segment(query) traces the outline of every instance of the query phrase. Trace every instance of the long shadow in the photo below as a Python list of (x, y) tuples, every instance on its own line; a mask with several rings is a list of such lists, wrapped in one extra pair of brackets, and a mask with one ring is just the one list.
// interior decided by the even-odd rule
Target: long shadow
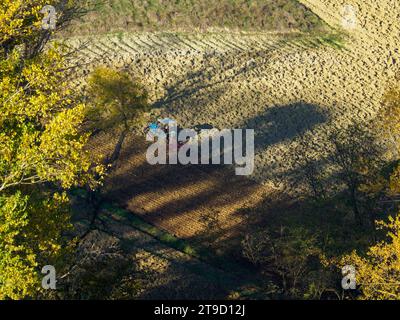
[[(106, 190), (105, 196), (112, 197), (117, 194), (119, 199), (128, 199), (151, 191), (152, 192), (169, 190), (173, 191), (186, 186), (189, 187), (194, 184), (199, 183), (221, 170), (221, 166), (213, 165), (201, 165), (195, 166), (191, 165), (187, 166), (177, 165), (158, 165), (152, 166), (147, 163), (144, 155), (146, 151), (144, 148), (137, 148), (125, 145), (122, 151), (121, 157), (118, 162), (116, 169), (106, 180), (106, 186), (110, 186)], [(132, 157), (136, 156), (138, 152), (143, 154), (141, 161), (126, 167), (119, 169), (119, 165), (124, 163)], [(135, 144), (135, 140), (127, 140), (126, 144)]]
[[(163, 219), (169, 219), (179, 215), (183, 211), (187, 212), (199, 209), (206, 203), (218, 203), (218, 199), (224, 195), (237, 192), (238, 188), (243, 189), (242, 197), (244, 202), (254, 189), (250, 185), (246, 186), (247, 178), (239, 179), (229, 170), (224, 170), (219, 166), (186, 166), (174, 165), (153, 167), (147, 164), (144, 158), (142, 163), (131, 166), (126, 166), (123, 171), (115, 172), (108, 180), (111, 186), (104, 195), (108, 198), (117, 200), (121, 204), (126, 206), (131, 199), (147, 193), (164, 195), (179, 190), (188, 190), (187, 197), (183, 198), (171, 196), (170, 202), (161, 202), (157, 208), (157, 212), (149, 212), (156, 220), (161, 219), (160, 212)], [(255, 118), (248, 120), (246, 126), (256, 128), (256, 149), (260, 150), (270, 145), (290, 139), (311, 129), (316, 125), (325, 122), (327, 117), (318, 106), (299, 102), (291, 105), (272, 107), (263, 114)], [(138, 152), (145, 152), (144, 148), (139, 150), (132, 146), (135, 141), (127, 141), (120, 159), (121, 163), (127, 161)], [(214, 183), (210, 190), (203, 190), (196, 193), (189, 192), (193, 187), (211, 178), (219, 183)], [(240, 198), (234, 200), (240, 202)]]
[(246, 121), (243, 127), (255, 130), (255, 147), (256, 151), (262, 150), (269, 146), (288, 140), (292, 139), (303, 134), (308, 131), (312, 130), (316, 126), (325, 122), (329, 119), (329, 115), (325, 112), (319, 106), (301, 101), (287, 105), (275, 106), (269, 108), (263, 113)]
[[(162, 220), (172, 219), (184, 212), (200, 210), (206, 205), (216, 206), (229, 204), (229, 199), (219, 200), (227, 195), (235, 194), (233, 201), (245, 203), (256, 187), (248, 186), (242, 181), (249, 181), (245, 178), (241, 179), (235, 178), (232, 170), (225, 170), (218, 166), (181, 166), (177, 165), (152, 167), (145, 162), (126, 165), (127, 161), (138, 154), (136, 152), (145, 152), (145, 148), (134, 148), (134, 140), (127, 140), (123, 148), (119, 162), (124, 165), (124, 169), (115, 172), (108, 180), (110, 188), (104, 193), (105, 197), (111, 200), (117, 201), (120, 206), (127, 207), (130, 200), (144, 194), (159, 194), (161, 198), (168, 193), (168, 201), (163, 202), (153, 211), (147, 213), (153, 223), (158, 223)], [(328, 117), (318, 106), (302, 102), (297, 102), (289, 105), (270, 107), (263, 113), (253, 118), (245, 120), (243, 128), (254, 128), (256, 133), (255, 142), (256, 151), (262, 150), (269, 146), (291, 139), (312, 129), (316, 126), (327, 121)], [(225, 89), (217, 85), (232, 80), (241, 74), (253, 70), (257, 66), (233, 70), (233, 75), (204, 84), (203, 78), (212, 78), (219, 70), (215, 69), (211, 72), (207, 69), (210, 65), (206, 63), (202, 69), (194, 72), (190, 71), (175, 82), (171, 87), (167, 88), (167, 97), (155, 103), (154, 107), (165, 107), (168, 112), (182, 112), (176, 108), (175, 102), (180, 101), (184, 102), (187, 106), (183, 112), (190, 112), (199, 110), (217, 97), (224, 94)], [(205, 229), (202, 233), (190, 238), (195, 242), (208, 238), (210, 242), (215, 237), (220, 237), (229, 230), (219, 231), (213, 234)], [(193, 186), (211, 178), (218, 181), (207, 190), (203, 190), (197, 193), (189, 192)], [(181, 192), (173, 196), (174, 191), (187, 188), (188, 192), (184, 198), (180, 198)], [(204, 89), (213, 89), (207, 92), (207, 96), (201, 96), (197, 94)], [(228, 65), (225, 71), (235, 68)], [(231, 171), (233, 178), (228, 175), (227, 171)], [(182, 228), (189, 227), (182, 224)], [(243, 191), (238, 194), (236, 190)], [(188, 223), (194, 222), (188, 219)]]

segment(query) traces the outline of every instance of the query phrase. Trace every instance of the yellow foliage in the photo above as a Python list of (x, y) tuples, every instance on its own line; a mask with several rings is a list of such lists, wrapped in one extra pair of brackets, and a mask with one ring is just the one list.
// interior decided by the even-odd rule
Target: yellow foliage
[(388, 237), (387, 241), (383, 241), (371, 247), (368, 251), (365, 257), (359, 255), (355, 252), (343, 258), (341, 262), (341, 266), (348, 265), (352, 265), (356, 267), (356, 279), (362, 293), (362, 299), (371, 300), (400, 300), (400, 214), (396, 218), (391, 217), (388, 223), (379, 222), (380, 226), (388, 230)]
[[(69, 216), (66, 206), (68, 199), (65, 193), (49, 192), (47, 188), (34, 186), (52, 183), (64, 189), (87, 183), (93, 186), (98, 183), (96, 179), (104, 170), (103, 166), (94, 164), (85, 148), (89, 135), (80, 133), (85, 114), (85, 106), (73, 94), (64, 75), (65, 65), (62, 52), (57, 45), (48, 46), (45, 51), (26, 56), (23, 48), (36, 45), (37, 37), (41, 33), (40, 24), (43, 16), (40, 11), (47, 1), (37, 0), (2, 0), (0, 4), (0, 194), (0, 299), (19, 299), (34, 295), (40, 289), (39, 272), (41, 267), (58, 261), (64, 247), (62, 232), (70, 227)], [(75, 1), (70, 1), (67, 5), (71, 5)]]
[(112, 127), (116, 124), (123, 124), (127, 127), (137, 122), (142, 112), (147, 110), (148, 106), (148, 95), (146, 90), (137, 79), (133, 79), (125, 72), (103, 67), (99, 67), (92, 72), (88, 80), (89, 88), (89, 95), (92, 100), (92, 104), (87, 113), (89, 119), (92, 120), (97, 129), (100, 127), (104, 129), (108, 127)]
[(53, 0), (50, 2), (47, 0), (2, 0), (0, 3), (0, 48), (4, 48), (10, 46), (12, 48), (21, 44), (26, 44), (27, 42), (31, 42), (42, 34), (42, 21), (45, 16), (41, 12), (45, 5), (53, 5), (56, 9), (63, 8), (57, 11), (57, 19), (62, 20), (62, 15), (70, 9), (77, 7), (79, 3), (84, 2), (81, 0)]
[(37, 58), (23, 61), (24, 67), (20, 70), (21, 60), (18, 53), (14, 52), (9, 59), (1, 61), (0, 70), (0, 89), (4, 93), (0, 98), (0, 125), (2, 129), (0, 133), (0, 191), (16, 185), (26, 185), (51, 181), (57, 181), (61, 183), (62, 187), (67, 188), (88, 181), (88, 176), (84, 174), (89, 170), (91, 163), (89, 155), (84, 149), (89, 136), (81, 134), (79, 129), (84, 119), (85, 106), (80, 103), (72, 104), (73, 97), (68, 88), (67, 80), (63, 78), (60, 71), (63, 61), (59, 52), (55, 48), (51, 48)]
[(41, 22), (41, 16), (40, 12), (47, 1), (45, 0), (2, 0), (2, 3), (0, 7), (0, 45), (14, 38), (18, 38), (20, 41), (36, 32), (40, 28)]
[(35, 293), (40, 290), (38, 267), (46, 265), (51, 261), (55, 261), (63, 251), (61, 232), (71, 227), (67, 207), (68, 199), (65, 193), (49, 195), (48, 199), (37, 198), (37, 195), (25, 196), (18, 192), (12, 196), (0, 196), (0, 300), (5, 298), (18, 299)]

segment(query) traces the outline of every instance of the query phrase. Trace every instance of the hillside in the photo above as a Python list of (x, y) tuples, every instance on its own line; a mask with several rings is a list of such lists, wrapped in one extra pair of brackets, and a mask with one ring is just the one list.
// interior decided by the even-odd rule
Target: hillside
[(0, 124), (0, 300), (151, 300), (150, 304), (134, 304), (131, 311), (147, 305), (153, 317), (195, 315), (197, 307), (183, 307), (182, 300), (227, 301), (204, 306), (198, 315), (233, 315), (235, 305), (241, 307), (245, 319), (246, 300), (400, 300), (400, 21), (400, 0), (364, 0), (54, 0), (48, 6), (46, 0), (0, 1)]
[(289, 30), (310, 31), (322, 29), (324, 25), (319, 18), (304, 6), (295, 0), (222, 0), (218, 1), (208, 0), (108, 0), (101, 1), (90, 0), (92, 10), (83, 18), (72, 25), (68, 33), (75, 35), (86, 35), (94, 32), (101, 33), (128, 31), (206, 31), (224, 29), (247, 31), (285, 31)]
[[(343, 131), (354, 125), (363, 126), (376, 117), (382, 107), (382, 98), (398, 72), (400, 58), (397, 47), (399, 26), (397, 17), (399, 10), (392, 12), (391, 2), (377, 3), (371, 0), (354, 0), (350, 3), (356, 8), (359, 23), (356, 29), (339, 34), (323, 32), (307, 33), (277, 33), (260, 32), (261, 21), (255, 14), (251, 25), (256, 31), (249, 33), (215, 32), (175, 32), (173, 21), (181, 27), (198, 28), (202, 19), (199, 13), (192, 20), (182, 14), (164, 21), (165, 29), (158, 29), (162, 14), (151, 20), (145, 14), (152, 12), (148, 7), (137, 21), (147, 21), (141, 25), (136, 24), (113, 34), (94, 34), (88, 37), (74, 37), (68, 41), (73, 48), (81, 48), (79, 61), (82, 66), (77, 71), (75, 84), (84, 88), (84, 79), (98, 64), (121, 69), (142, 80), (149, 92), (154, 118), (158, 115), (171, 117), (187, 128), (206, 123), (217, 128), (253, 128), (256, 133), (255, 171), (250, 181), (232, 179), (232, 174), (222, 168), (184, 167), (149, 167), (144, 160), (144, 137), (133, 134), (125, 141), (120, 158), (106, 184), (105, 196), (111, 201), (158, 228), (203, 249), (210, 248), (210, 252), (230, 261), (241, 257), (239, 239), (243, 238), (247, 210), (254, 213), (261, 204), (268, 203), (268, 207), (259, 209), (268, 225), (272, 213), (283, 217), (290, 210), (291, 202), (286, 200), (306, 195), (304, 183), (304, 159), (310, 159), (325, 176), (327, 185), (336, 168), (329, 167), (329, 158), (332, 153), (329, 140), (332, 133)], [(301, 0), (333, 28), (341, 28), (341, 1), (325, 0)], [(112, 140), (107, 136), (98, 136), (92, 141), (94, 153), (106, 154)], [(230, 21), (230, 29), (239, 28), (244, 21), (226, 13), (225, 18)], [(207, 26), (217, 28), (225, 25), (218, 17), (218, 10), (211, 10), (214, 23)], [(127, 11), (122, 7), (114, 8), (112, 13), (99, 10), (96, 14), (114, 14)], [(205, 221), (216, 221), (217, 230), (211, 230)], [(106, 33), (112, 29), (97, 27)], [(122, 26), (116, 17), (115, 26)], [(278, 206), (282, 201), (288, 208)]]
[[(323, 165), (327, 153), (327, 140), (331, 132), (345, 128), (352, 124), (361, 124), (375, 117), (380, 108), (383, 94), (397, 70), (398, 55), (390, 47), (394, 37), (380, 37), (375, 35), (380, 29), (370, 22), (365, 27), (354, 31), (343, 45), (329, 36), (297, 36), (258, 34), (223, 34), (125, 33), (118, 35), (97, 36), (71, 40), (71, 45), (77, 48), (85, 44), (81, 55), (83, 67), (77, 77), (79, 82), (97, 65), (106, 65), (126, 70), (134, 76), (142, 79), (149, 91), (151, 103), (161, 114), (175, 118), (183, 125), (189, 127), (207, 122), (217, 128), (232, 127), (254, 128), (256, 132), (256, 169), (251, 178), (268, 186), (291, 193), (299, 192), (297, 175), (303, 170), (296, 161), (297, 151), (302, 140), (307, 141), (302, 147), (302, 152)], [(329, 11), (314, 0), (315, 11), (322, 17), (332, 17), (332, 12), (341, 11), (339, 6)], [(371, 1), (360, 7), (366, 18), (369, 10), (381, 15), (385, 12), (381, 7), (375, 7)], [(167, 195), (168, 200), (176, 197)]]

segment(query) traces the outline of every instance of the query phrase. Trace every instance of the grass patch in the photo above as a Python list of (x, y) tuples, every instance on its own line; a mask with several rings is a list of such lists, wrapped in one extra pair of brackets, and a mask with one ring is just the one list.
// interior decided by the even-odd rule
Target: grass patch
[(122, 219), (129, 222), (136, 229), (150, 235), (165, 245), (203, 261), (219, 267), (221, 269), (231, 274), (235, 274), (239, 276), (248, 271), (239, 264), (224, 256), (220, 256), (218, 255), (207, 247), (204, 247), (199, 244), (190, 243), (183, 239), (178, 238), (163, 230), (145, 221), (145, 220), (131, 212), (118, 207), (109, 203), (103, 204), (103, 209), (109, 212), (116, 219)]
[(320, 40), (323, 43), (321, 44), (327, 45), (335, 49), (337, 49), (341, 50), (345, 49), (345, 40), (343, 35), (339, 34), (328, 34), (328, 35), (321, 37)]
[[(254, 280), (252, 275), (247, 276), (249, 270), (236, 261), (225, 255), (219, 255), (207, 246), (202, 246), (202, 242), (190, 243), (188, 241), (174, 236), (168, 232), (157, 227), (147, 222), (142, 218), (129, 211), (119, 207), (111, 203), (105, 202), (101, 208), (106, 212), (100, 215), (102, 220), (111, 222), (116, 221), (124, 224), (128, 224), (132, 227), (151, 236), (166, 246), (186, 254), (199, 260), (214, 266), (225, 272), (231, 276), (236, 276), (235, 282), (240, 281), (244, 281), (245, 278)], [(86, 190), (77, 188), (71, 191), (71, 195), (83, 199), (87, 199), (88, 195)], [(212, 273), (209, 277), (216, 277)], [(243, 274), (247, 274), (244, 278)]]
[(104, 209), (111, 213), (114, 217), (121, 218), (128, 220), (133, 227), (141, 231), (150, 235), (158, 240), (164, 244), (177, 250), (198, 258), (200, 258), (200, 256), (195, 248), (190, 245), (185, 241), (176, 237), (165, 231), (160, 229), (149, 223), (145, 221), (141, 218), (126, 210), (117, 207), (109, 203), (103, 204), (103, 209)]
[(337, 50), (346, 50), (346, 39), (344, 35), (340, 33), (326, 33), (316, 32), (318, 33), (313, 33), (305, 35), (298, 35), (287, 41), (289, 42), (291, 41), (295, 43), (301, 43), (304, 47), (313, 48), (319, 48), (325, 46), (331, 47)]
[[(270, 31), (297, 30), (305, 32), (322, 29), (326, 27), (322, 20), (307, 8), (295, 0), (276, 0), (272, 1), (256, 0), (221, 0), (217, 1), (211, 0), (112, 0), (96, 5), (94, 11), (76, 23), (70, 30), (71, 35), (86, 34), (95, 32), (106, 33), (113, 31), (175, 31), (179, 30), (193, 31), (228, 28), (233, 30), (256, 31)], [(99, 0), (91, 0), (92, 4), (96, 4)]]

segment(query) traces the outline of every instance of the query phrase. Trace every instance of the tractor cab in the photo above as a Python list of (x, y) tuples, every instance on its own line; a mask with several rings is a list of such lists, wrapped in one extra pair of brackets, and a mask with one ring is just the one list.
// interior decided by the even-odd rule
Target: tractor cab
[(171, 137), (174, 137), (178, 135), (178, 130), (177, 122), (174, 120), (170, 118), (165, 118), (163, 119), (159, 119), (155, 122), (150, 123), (144, 130), (145, 135), (146, 134), (150, 134), (154, 136), (158, 136), (160, 130), (166, 134), (168, 139)]

